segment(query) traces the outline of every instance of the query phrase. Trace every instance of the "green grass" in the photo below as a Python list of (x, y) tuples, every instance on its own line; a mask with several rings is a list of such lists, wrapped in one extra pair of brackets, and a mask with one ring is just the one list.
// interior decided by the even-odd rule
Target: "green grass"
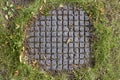
[[(86, 0), (88, 1), (80, 0), (47, 0), (46, 4), (52, 4), (55, 6), (61, 4), (59, 3), (64, 3), (68, 2), (71, 3), (75, 2), (79, 3), (78, 5), (86, 11), (89, 15), (94, 26), (95, 31), (94, 29), (93, 34), (95, 35), (92, 39), (92, 43), (91, 48), (92, 46), (92, 52), (93, 56), (92, 57), (94, 60), (95, 64), (93, 67), (83, 68), (82, 67), (78, 70), (73, 72), (74, 80), (119, 80), (120, 78), (120, 29), (119, 24), (120, 18), (120, 4), (119, 0), (114, 0), (106, 1), (108, 0), (103, 0), (103, 2), (100, 0)], [(0, 54), (0, 80), (66, 80), (67, 78), (67, 74), (59, 74), (53, 77), (50, 74), (43, 71), (39, 71), (36, 69), (34, 69), (28, 65), (20, 63), (19, 58), (23, 44), (22, 44), (25, 37), (25, 29), (27, 24), (30, 24), (32, 18), (33, 21), (33, 16), (37, 15), (40, 11), (39, 10), (42, 5), (43, 5), (41, 0), (34, 0), (36, 1), (28, 6), (30, 7), (21, 7), (18, 11), (19, 15), (14, 17), (14, 19), (10, 20), (9, 21), (4, 18), (5, 14), (1, 10), (4, 6), (2, 3), (6, 1), (0, 1), (1, 4), (0, 7)], [(15, 75), (15, 71), (18, 71), (18, 75), (16, 77)], [(45, 8), (45, 14), (46, 12), (48, 8)], [(5, 24), (9, 24), (9, 26), (7, 25)]]

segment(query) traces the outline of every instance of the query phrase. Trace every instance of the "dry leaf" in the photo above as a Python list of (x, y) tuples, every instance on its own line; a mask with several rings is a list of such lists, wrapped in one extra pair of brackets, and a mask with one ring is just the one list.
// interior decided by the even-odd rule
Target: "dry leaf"
[(19, 71), (17, 69), (14, 73), (14, 75), (15, 77), (19, 75)]
[(8, 21), (8, 15), (5, 15), (5, 17)]
[(40, 8), (41, 11), (44, 7), (43, 4)]
[(46, 3), (46, 0), (43, 0), (44, 3)]
[(37, 63), (37, 61), (35, 60), (33, 61), (32, 62), (32, 66), (35, 66)]
[(16, 24), (16, 29), (20, 28), (20, 25)]
[(59, 7), (63, 8), (65, 6), (62, 4), (60, 4)]
[(100, 8), (101, 14), (104, 14), (105, 12), (104, 8)]
[(23, 59), (23, 52), (21, 52), (19, 58), (20, 62), (22, 63), (23, 62), (22, 57)]
[(66, 42), (67, 44), (71, 42), (71, 39), (69, 37)]
[(24, 60), (24, 64), (26, 64), (28, 60), (28, 56), (25, 55)]
[(20, 6), (16, 6), (15, 9), (22, 9), (22, 7)]
[(31, 65), (33, 69), (37, 68), (38, 67), (38, 63), (35, 59), (34, 61), (32, 61)]
[(72, 25), (74, 24), (70, 24), (68, 27), (69, 30), (72, 30), (74, 26)]
[(41, 6), (39, 10), (41, 11), (45, 8), (46, 4), (45, 6), (46, 0), (44, 0), (42, 5)]
[(43, 56), (45, 60), (47, 59), (45, 58), (47, 57)]
[(35, 15), (34, 12), (31, 12), (32, 15)]
[(26, 52), (24, 47), (23, 47), (19, 56), (19, 58), (20, 62), (26, 64), (28, 59), (28, 55), (26, 53), (28, 52)]
[(22, 50), (25, 51), (25, 47), (22, 47)]
[(72, 67), (75, 68), (79, 65), (76, 64), (71, 64)]

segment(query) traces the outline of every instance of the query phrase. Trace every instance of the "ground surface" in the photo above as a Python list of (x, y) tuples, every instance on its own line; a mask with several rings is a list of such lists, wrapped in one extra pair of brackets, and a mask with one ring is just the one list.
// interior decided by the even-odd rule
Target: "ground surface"
[[(54, 9), (48, 13), (48, 16), (44, 16), (44, 15), (41, 16), (31, 24), (30, 30), (28, 31), (29, 37), (27, 40), (27, 43), (30, 48), (31, 49), (28, 49), (29, 58), (29, 62), (33, 59), (37, 60), (38, 63), (43, 66), (44, 69), (49, 70), (72, 70), (77, 68), (79, 64), (80, 65), (89, 65), (90, 47), (90, 30), (92, 26), (90, 23), (88, 16), (87, 16), (83, 10), (74, 6), (68, 5), (66, 6), (65, 4), (65, 6), (61, 8), (59, 7)], [(72, 66), (75, 65), (77, 66)]]
[(51, 4), (54, 6), (57, 6), (61, 4), (77, 2), (78, 6), (81, 6), (89, 15), (89, 17), (93, 23), (94, 27), (93, 36), (91, 41), (92, 45), (91, 44), (93, 54), (92, 59), (92, 67), (86, 68), (81, 67), (80, 70), (74, 71), (73, 71), (71, 80), (119, 80), (120, 78), (120, 43), (120, 26), (119, 28), (120, 22), (119, 24), (120, 18), (120, 4), (119, 0), (113, 0), (109, 1), (105, 0), (101, 1), (102, 0), (90, 0), (86, 1), (82, 0), (78, 1), (79, 0), (70, 0), (72, 1), (66, 0), (56, 0), (58, 1), (52, 0), (48, 0), (44, 1), (36, 0), (31, 3), (27, 7), (23, 6), (15, 5), (17, 6), (11, 5), (7, 0), (5, 1), (0, 1), (0, 29), (0, 79), (3, 80), (64, 80), (68, 79), (68, 75), (64, 73), (62, 74), (58, 73), (57, 75), (53, 76), (48, 71), (47, 73), (41, 70), (41, 71), (37, 69), (37, 65), (35, 61), (32, 62), (30, 66), (26, 64), (25, 65), (23, 60), (22, 64), (19, 59), (20, 55), (25, 53), (24, 49), (23, 44), (22, 44), (25, 38), (25, 28), (27, 28), (30, 22), (34, 20), (35, 19), (37, 14), (39, 13), (43, 14), (43, 13), (47, 15), (47, 13), (49, 10), (48, 6)]

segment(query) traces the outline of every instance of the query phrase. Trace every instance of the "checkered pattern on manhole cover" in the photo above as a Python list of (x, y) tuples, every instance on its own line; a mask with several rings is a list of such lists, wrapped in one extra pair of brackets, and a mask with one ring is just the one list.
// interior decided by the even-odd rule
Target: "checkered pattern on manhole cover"
[(83, 10), (80, 9), (75, 7), (63, 6), (65, 7), (61, 8), (60, 7), (51, 11), (47, 16), (44, 16), (44, 15), (39, 18), (32, 24), (29, 35), (30, 36), (28, 40), (30, 42), (28, 42), (30, 49), (29, 51), (30, 55), (31, 56), (40, 63), (40, 65), (44, 66), (43, 68), (47, 70), (73, 70), (73, 69), (78, 67), (78, 65), (84, 65), (89, 64), (90, 46), (89, 38), (90, 34), (89, 29), (90, 29), (90, 25), (88, 17)]

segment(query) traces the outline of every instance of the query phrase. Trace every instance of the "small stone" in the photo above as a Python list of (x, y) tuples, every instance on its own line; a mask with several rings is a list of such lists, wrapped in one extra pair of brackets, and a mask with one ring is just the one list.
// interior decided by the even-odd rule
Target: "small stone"
[(78, 26), (79, 24), (78, 20), (77, 22), (76, 20), (74, 23), (75, 26)]
[(63, 18), (65, 22), (66, 21), (68, 20), (68, 16), (64, 16)]
[(80, 54), (80, 58), (84, 58), (84, 54)]
[(60, 48), (62, 47), (62, 43), (56, 43), (58, 44), (57, 47)]
[(35, 54), (35, 59), (39, 59), (39, 54)]
[(58, 21), (58, 25), (61, 26), (62, 25), (62, 21)]
[(47, 26), (51, 25), (51, 21), (46, 21), (46, 25), (49, 25)]
[(57, 24), (57, 22), (56, 21), (52, 21), (52, 26), (56, 26)]
[(80, 60), (80, 64), (84, 64), (84, 60)]
[(57, 17), (56, 16), (52, 16), (52, 21), (58, 20), (57, 19)]
[[(69, 49), (65, 48), (63, 50), (64, 54), (67, 54), (68, 50)], [(65, 58), (65, 55), (64, 56)]]

